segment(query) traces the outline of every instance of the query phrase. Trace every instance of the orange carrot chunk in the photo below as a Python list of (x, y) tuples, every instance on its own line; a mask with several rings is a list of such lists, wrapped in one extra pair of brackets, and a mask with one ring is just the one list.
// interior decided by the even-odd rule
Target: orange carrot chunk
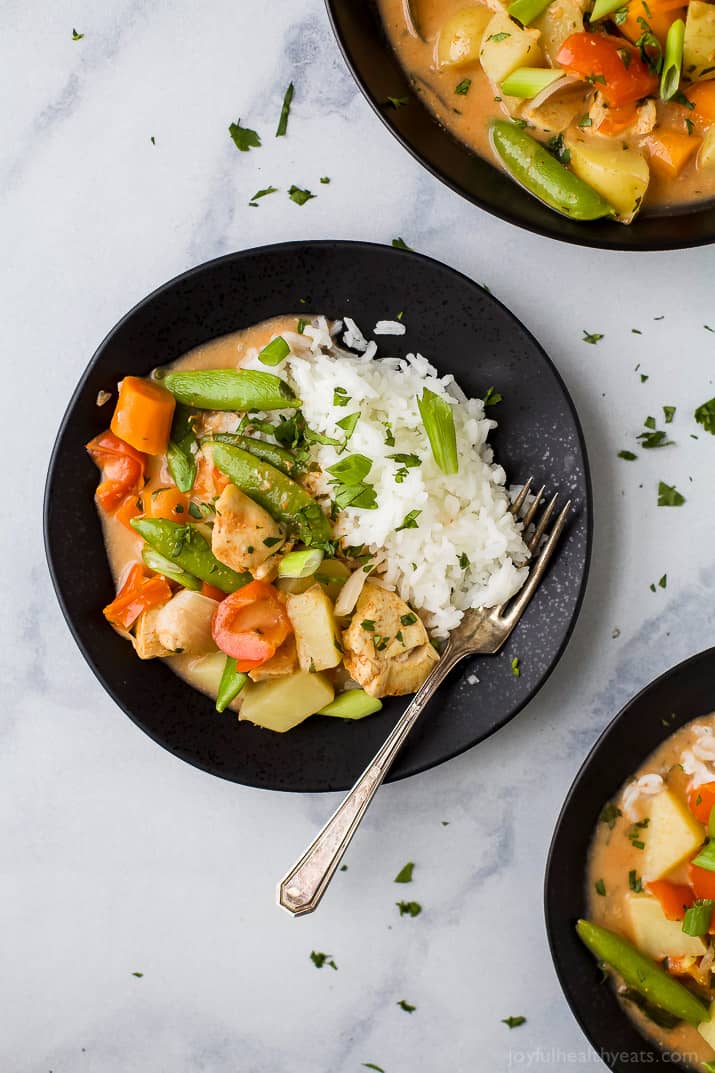
[(664, 46), (670, 25), (678, 18), (686, 19), (686, 7), (681, 0), (631, 0), (626, 6), (626, 19), (619, 24), (619, 29), (633, 44), (643, 36), (645, 23)]
[(104, 616), (111, 624), (128, 630), (143, 611), (163, 605), (172, 597), (172, 590), (164, 577), (158, 576), (147, 578), (142, 563), (135, 563), (131, 568), (123, 585), (116, 597), (103, 611)]
[(650, 135), (645, 143), (653, 170), (664, 178), (674, 178), (678, 176), (689, 160), (696, 152), (701, 142), (699, 137), (670, 130), (664, 129)]
[(693, 118), (705, 126), (715, 123), (715, 80), (710, 80), (693, 84), (686, 92), (686, 96), (693, 105), (692, 110), (688, 110), (688, 114), (692, 113)]
[(688, 793), (688, 806), (691, 812), (699, 822), (706, 826), (708, 825), (711, 810), (715, 805), (715, 782), (709, 782), (693, 788)]
[(665, 915), (670, 920), (683, 920), (686, 910), (695, 902), (695, 895), (690, 886), (683, 884), (676, 884), (663, 879), (646, 883), (646, 887), (659, 901)]
[(118, 400), (111, 423), (111, 429), (118, 437), (137, 449), (151, 455), (164, 454), (168, 445), (175, 406), (175, 399), (164, 387), (153, 381), (133, 376), (126, 376), (120, 384)]
[(181, 523), (191, 521), (188, 511), (190, 500), (190, 496), (180, 492), (176, 487), (167, 487), (156, 490), (149, 495), (145, 493), (144, 500), (144, 513), (146, 517), (159, 518)]

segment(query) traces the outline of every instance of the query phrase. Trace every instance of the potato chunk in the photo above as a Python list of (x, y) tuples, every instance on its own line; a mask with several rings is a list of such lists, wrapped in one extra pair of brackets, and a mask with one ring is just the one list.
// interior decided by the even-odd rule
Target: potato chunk
[(687, 78), (695, 81), (715, 78), (715, 5), (697, 0), (690, 0), (687, 11), (683, 50), (683, 71)]
[(257, 683), (248, 682), (243, 692), (239, 718), (279, 733), (288, 731), (332, 701), (334, 697), (334, 688), (324, 675), (299, 671), (294, 674)]
[(651, 808), (650, 821), (645, 840), (644, 862), (643, 871), (646, 879), (653, 880), (665, 877), (680, 864), (695, 853), (705, 840), (704, 829), (691, 814), (685, 804), (668, 789), (664, 789), (655, 796)]
[(416, 691), (440, 657), (431, 645), (423, 622), (397, 594), (369, 582), (362, 591), (350, 624), (343, 636), (345, 666), (352, 678), (371, 696), (400, 695)]
[(647, 894), (628, 893), (626, 897), (626, 914), (630, 925), (633, 941), (639, 950), (658, 961), (665, 957), (673, 957), (702, 956), (706, 950), (706, 946), (702, 938), (687, 935), (682, 931), (682, 921), (672, 921), (667, 919), (657, 899)]
[(299, 664), (303, 671), (320, 671), (337, 666), (341, 660), (341, 653), (338, 647), (338, 631), (333, 612), (333, 605), (322, 586), (316, 583), (304, 593), (288, 595), (286, 599), (286, 610), (294, 630)]
[(249, 677), (252, 681), (257, 682), (294, 673), (298, 668), (298, 661), (296, 643), (294, 635), (290, 633), (285, 641), (281, 644), (272, 657), (260, 666), (249, 672)]
[(516, 69), (523, 66), (539, 66), (543, 60), (543, 54), (539, 44), (540, 32), (534, 29), (523, 29), (505, 13), (496, 13), (490, 20), (485, 30), (480, 55), (481, 65), (490, 80), (497, 85)]
[(178, 592), (169, 602), (159, 609), (155, 623), (156, 634), (159, 642), (171, 654), (203, 655), (215, 651), (217, 647), (213, 639), (211, 627), (214, 613), (219, 602), (194, 591), (185, 589)]
[(628, 223), (637, 214), (649, 184), (650, 172), (645, 156), (637, 149), (623, 147), (622, 143), (604, 142), (589, 142), (579, 138), (572, 138), (566, 143), (571, 155), (571, 167), (577, 176), (592, 187), (613, 206), (622, 222)]
[(228, 484), (216, 502), (216, 518), (212, 534), (212, 552), (221, 562), (235, 570), (255, 572), (285, 541), (286, 534), (284, 528), (266, 511), (232, 484)]
[(480, 4), (475, 4), (457, 11), (444, 22), (440, 31), (437, 49), (437, 59), (440, 66), (457, 66), (478, 61), (480, 49), (485, 29), (493, 16), (489, 8)]

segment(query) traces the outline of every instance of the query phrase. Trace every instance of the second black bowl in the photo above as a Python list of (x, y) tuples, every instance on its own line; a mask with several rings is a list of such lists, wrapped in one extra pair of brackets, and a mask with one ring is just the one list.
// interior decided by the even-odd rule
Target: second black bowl
[[(358, 84), (373, 108), (403, 146), (435, 176), (476, 205), (509, 222), (546, 236), (582, 246), (636, 251), (684, 248), (715, 242), (715, 202), (709, 201), (699, 209), (665, 215), (640, 216), (630, 226), (608, 221), (578, 223), (558, 214), (527, 193), (504, 173), (459, 142), (439, 123), (414, 91), (385, 35), (375, 0), (326, 0), (328, 11), (343, 54)], [(384, 107), (387, 97), (411, 97), (410, 107), (396, 109)]]

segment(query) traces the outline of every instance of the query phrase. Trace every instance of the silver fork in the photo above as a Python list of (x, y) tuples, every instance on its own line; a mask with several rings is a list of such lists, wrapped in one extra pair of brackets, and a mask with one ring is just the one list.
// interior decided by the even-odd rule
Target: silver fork
[[(536, 517), (545, 489), (543, 485), (522, 519), (525, 535), (531, 525), (536, 524), (533, 533), (527, 536), (527, 544), (533, 558), (527, 579), (513, 600), (491, 609), (469, 611), (449, 638), (438, 663), (415, 695), (374, 758), (304, 854), (280, 882), (278, 888), (278, 903), (294, 916), (304, 915), (316, 909), (360, 822), (413, 726), (439, 686), (458, 662), (470, 655), (497, 653), (511, 634), (539, 585), (565, 526), (571, 505), (570, 499), (558, 515), (548, 536), (542, 544), (559, 496), (554, 495), (536, 523)], [(518, 517), (530, 491), (532, 482), (530, 477), (511, 506), (512, 513)]]

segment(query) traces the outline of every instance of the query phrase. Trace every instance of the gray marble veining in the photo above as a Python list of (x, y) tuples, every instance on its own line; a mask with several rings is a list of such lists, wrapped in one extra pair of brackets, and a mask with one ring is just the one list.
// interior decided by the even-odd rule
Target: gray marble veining
[[(200, 10), (188, 0), (117, 0), (109, 5), (8, 1), (0, 50), (4, 107), (0, 112), (1, 302), (5, 334), (2, 438), (6, 480), (2, 544), (6, 612), (0, 619), (4, 708), (0, 731), (1, 882), (0, 1069), (4, 1073), (352, 1073), (371, 1061), (389, 1073), (564, 1068), (569, 1050), (587, 1067), (599, 1068), (562, 999), (547, 951), (540, 904), (545, 854), (559, 805), (589, 745), (625, 700), (667, 666), (712, 643), (713, 441), (691, 422), (694, 407), (714, 394), (715, 350), (711, 249), (630, 256), (574, 249), (537, 238), (487, 216), (432, 180), (392, 139), (359, 95), (337, 52), (320, 0), (216, 1)], [(274, 882), (329, 813), (330, 798), (274, 795), (223, 783), (181, 764), (142, 735), (105, 697), (73, 644), (51, 593), (41, 545), (41, 496), (49, 450), (66, 401), (95, 346), (122, 313), (149, 290), (194, 263), (237, 248), (299, 237), (348, 237), (387, 242), (396, 236), (487, 284), (534, 332), (566, 378), (584, 424), (595, 479), (596, 539), (591, 583), (573, 642), (542, 692), (515, 721), (483, 745), (436, 770), (383, 789), (318, 915), (294, 922), (274, 908)], [(615, 456), (664, 404), (677, 405), (672, 447), (624, 463)], [(263, 136), (262, 149), (239, 155), (226, 129), (239, 116)], [(292, 78), (297, 89), (287, 138), (272, 137), (284, 89)], [(675, 483), (688, 499), (681, 510), (656, 508), (659, 479)], [(425, 908), (416, 919), (400, 918), (394, 904), (406, 891)], [(299, 208), (284, 193), (292, 182), (312, 189), (318, 198)], [(411, 888), (396, 888), (392, 879), (407, 859), (417, 862)], [(311, 949), (332, 953), (339, 969), (313, 967)], [(271, 183), (282, 190), (249, 209), (253, 191)], [(501, 1020), (522, 1013), (528, 1024), (510, 1031)], [(595, 347), (580, 341), (584, 329), (605, 334)], [(400, 998), (418, 1007), (411, 1015), (398, 1008)], [(648, 590), (667, 571), (667, 589)]]

